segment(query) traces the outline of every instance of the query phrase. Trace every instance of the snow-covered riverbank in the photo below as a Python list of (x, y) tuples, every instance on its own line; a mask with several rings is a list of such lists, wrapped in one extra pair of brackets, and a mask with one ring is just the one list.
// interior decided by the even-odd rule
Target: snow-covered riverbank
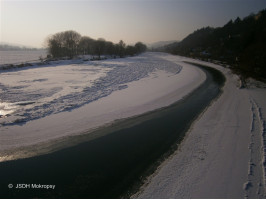
[(266, 89), (265, 84), (256, 84), (255, 80), (249, 83), (249, 88), (239, 89), (239, 85), (238, 78), (229, 71), (229, 70), (216, 65), (195, 60), (182, 58), (182, 60), (203, 64), (218, 69), (224, 73), (227, 79), (223, 93), (219, 99), (215, 101), (211, 105), (194, 124), (179, 148), (174, 155), (173, 155), (159, 167), (156, 173), (148, 179), (146, 183), (141, 189), (139, 193), (134, 195), (133, 198), (245, 198), (266, 198), (265, 166), (266, 131)]
[[(167, 106), (179, 100), (201, 84), (206, 78), (205, 74), (199, 69), (191, 65), (182, 63), (179, 57), (161, 53), (148, 53), (135, 57), (123, 59), (87, 62), (75, 65), (71, 64), (46, 66), (38, 67), (40, 68), (29, 67), (22, 70), (13, 70), (1, 73), (1, 100), (5, 102), (2, 107), (2, 112), (7, 112), (10, 105), (14, 107), (14, 112), (11, 108), (10, 114), (7, 117), (0, 119), (4, 125), (0, 127), (1, 132), (0, 137), (0, 149), (1, 161), (25, 157), (33, 156), (40, 153), (48, 152), (51, 144), (55, 141), (60, 141), (74, 135), (79, 135), (101, 126), (110, 124), (115, 120), (131, 117), (156, 109)], [(100, 137), (93, 135), (91, 138)], [(20, 121), (27, 123), (16, 123)]]

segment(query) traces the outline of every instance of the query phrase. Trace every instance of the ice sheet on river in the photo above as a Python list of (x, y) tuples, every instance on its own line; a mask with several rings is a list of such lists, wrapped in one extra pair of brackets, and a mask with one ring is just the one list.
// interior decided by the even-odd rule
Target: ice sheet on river
[[(53, 151), (83, 141), (83, 136), (90, 140), (103, 135), (95, 134), (94, 130), (111, 124), (117, 120), (125, 119), (167, 106), (181, 99), (199, 86), (206, 78), (205, 73), (199, 69), (182, 62), (182, 58), (162, 53), (146, 53), (139, 56), (130, 58), (88, 62), (80, 62), (76, 64), (70, 64), (65, 61), (42, 67), (38, 66), (1, 72), (1, 96), (2, 100), (1, 109), (2, 115), (0, 129), (0, 161), (29, 157)], [(23, 120), (27, 123), (15, 123)]]
[(20, 122), (25, 122), (47, 116), (53, 114), (65, 111), (70, 111), (83, 105), (109, 95), (115, 91), (124, 89), (128, 87), (128, 83), (139, 80), (158, 70), (163, 70), (169, 73), (174, 74), (179, 73), (182, 68), (181, 66), (151, 54), (146, 54), (146, 56), (141, 56), (130, 58), (106, 61), (85, 62), (81, 64), (56, 64), (39, 67), (32, 67), (24, 69), (11, 71), (2, 71), (0, 75), (0, 114), (2, 118), (6, 115), (5, 119), (1, 119), (0, 124), (11, 125)]

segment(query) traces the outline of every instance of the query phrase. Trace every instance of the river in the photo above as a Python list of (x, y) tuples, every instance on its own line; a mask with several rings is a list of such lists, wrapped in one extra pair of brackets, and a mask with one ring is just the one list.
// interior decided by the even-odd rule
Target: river
[[(168, 107), (156, 110), (142, 115), (118, 122), (110, 127), (106, 127), (99, 131), (104, 131), (109, 133), (105, 136), (71, 147), (48, 154), (25, 159), (4, 162), (0, 164), (0, 175), (1, 179), (0, 184), (1, 189), (0, 194), (1, 198), (119, 198), (123, 197), (128, 198), (133, 193), (137, 191), (143, 182), (144, 178), (151, 174), (161, 162), (177, 149), (179, 143), (181, 142), (192, 123), (211, 102), (221, 94), (225, 79), (221, 72), (211, 68), (201, 66), (202, 70), (206, 73), (207, 77), (203, 84), (182, 100)], [(31, 184), (36, 184), (55, 185), (55, 189), (38, 189), (28, 188), (20, 189), (8, 188), (9, 183), (15, 185), (20, 183)]]

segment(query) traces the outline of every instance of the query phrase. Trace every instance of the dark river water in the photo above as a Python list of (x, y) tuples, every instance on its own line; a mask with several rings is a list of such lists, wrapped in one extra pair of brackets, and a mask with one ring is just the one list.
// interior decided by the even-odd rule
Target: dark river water
[[(191, 124), (210, 103), (221, 94), (225, 79), (221, 72), (214, 69), (202, 66), (197, 66), (203, 69), (208, 77), (202, 85), (189, 95), (182, 100), (168, 107), (151, 112), (126, 120), (118, 122), (117, 126), (124, 127), (117, 130), (104, 128), (109, 134), (91, 141), (85, 142), (73, 147), (66, 148), (57, 152), (25, 159), (4, 162), (0, 163), (0, 197), (3, 198), (128, 198), (132, 193), (136, 192), (143, 181), (145, 177), (153, 173), (160, 163), (176, 150), (178, 146)], [(31, 184), (51, 185), (55, 185), (55, 189), (33, 188)], [(27, 184), (22, 186), (27, 188), (15, 189), (17, 184)], [(13, 188), (9, 188), (9, 184), (13, 184)]]

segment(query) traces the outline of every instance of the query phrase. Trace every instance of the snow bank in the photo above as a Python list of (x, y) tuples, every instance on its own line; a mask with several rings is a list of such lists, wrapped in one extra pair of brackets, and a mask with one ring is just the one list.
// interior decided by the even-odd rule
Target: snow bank
[(143, 186), (138, 194), (133, 195), (134, 198), (242, 198), (246, 197), (251, 198), (266, 198), (265, 168), (266, 136), (265, 132), (266, 106), (266, 91), (264, 86), (260, 88), (256, 87), (257, 82), (254, 82), (253, 86), (248, 89), (239, 89), (239, 80), (235, 75), (231, 74), (229, 70), (216, 65), (186, 58), (182, 60), (206, 65), (217, 69), (223, 72), (227, 79), (223, 93), (220, 98), (211, 105), (193, 125), (191, 129), (175, 154), (162, 164), (154, 175), (148, 178), (145, 185)]
[[(18, 106), (14, 109), (14, 112), (1, 120), (4, 125), (0, 127), (0, 150), (1, 160), (6, 160), (32, 156), (39, 153), (44, 153), (51, 150), (51, 144), (55, 144), (55, 150), (62, 139), (67, 140), (69, 144), (73, 143), (73, 136), (90, 132), (101, 126), (110, 124), (116, 120), (130, 117), (169, 105), (177, 101), (199, 86), (206, 79), (205, 75), (202, 71), (195, 67), (182, 63), (179, 57), (169, 55), (160, 53), (147, 53), (139, 56), (125, 59), (121, 59), (87, 62), (76, 65), (71, 64), (67, 65), (49, 66), (45, 66), (37, 68), (28, 68), (24, 70), (18, 70), (1, 73), (1, 81), (0, 89), (6, 93), (1, 93), (2, 105), (2, 112), (5, 108), (5, 104)], [(17, 123), (16, 119), (21, 119), (27, 123)], [(92, 139), (100, 135), (91, 135)], [(6, 110), (11, 107), (7, 106)], [(29, 104), (24, 102), (32, 102)]]

